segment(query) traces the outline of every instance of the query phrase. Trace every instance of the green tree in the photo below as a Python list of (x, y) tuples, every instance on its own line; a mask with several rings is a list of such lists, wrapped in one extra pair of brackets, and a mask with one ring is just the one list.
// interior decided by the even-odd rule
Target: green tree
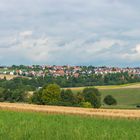
[(81, 92), (77, 92), (79, 93), (75, 94), (75, 100), (76, 104), (81, 106), (81, 103), (85, 101), (83, 96)]
[(42, 93), (43, 89), (41, 89), (33, 93), (33, 96), (31, 98), (31, 102), (37, 104), (42, 105), (43, 104), (42, 97)]
[(16, 90), (12, 91), (12, 95), (11, 98), (12, 96), (12, 101), (15, 102), (25, 102), (27, 97), (27, 95), (25, 91), (21, 89), (14, 89)]
[(61, 100), (64, 102), (71, 102), (72, 103), (74, 99), (74, 97), (73, 93), (71, 89), (66, 89), (68, 90), (62, 90), (61, 93)]
[(60, 96), (61, 90), (59, 86), (55, 84), (49, 84), (49, 85), (44, 87), (42, 91), (42, 100), (44, 104), (57, 104), (59, 102), (60, 98)]
[(111, 95), (107, 95), (104, 99), (104, 103), (108, 105), (116, 105), (117, 103), (116, 99), (112, 96)]
[(4, 101), (12, 101), (12, 93), (9, 89), (5, 89), (3, 92), (3, 97)]
[(82, 94), (84, 98), (85, 102), (87, 102), (91, 103), (91, 105), (95, 108), (99, 108), (101, 105), (101, 95), (98, 89), (94, 88), (86, 88), (83, 90), (83, 94)]
[(5, 89), (0, 87), (0, 102), (3, 102), (4, 100), (4, 93), (3, 93)]

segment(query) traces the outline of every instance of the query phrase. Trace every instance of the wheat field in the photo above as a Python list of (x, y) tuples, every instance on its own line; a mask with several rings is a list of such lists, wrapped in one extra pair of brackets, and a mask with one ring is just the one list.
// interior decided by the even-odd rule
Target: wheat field
[(70, 114), (84, 116), (95, 116), (106, 117), (113, 118), (111, 117), (125, 118), (140, 119), (140, 110), (131, 110), (113, 109), (90, 109), (74, 107), (68, 107), (56, 106), (38, 105), (25, 104), (19, 103), (0, 103), (0, 109), (3, 110), (21, 111), (38, 112), (54, 114)]

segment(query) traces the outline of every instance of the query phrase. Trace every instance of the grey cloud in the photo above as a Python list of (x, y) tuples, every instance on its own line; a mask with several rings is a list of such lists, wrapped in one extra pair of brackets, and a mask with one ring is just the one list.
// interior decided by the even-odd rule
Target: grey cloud
[[(121, 65), (123, 61), (127, 66), (129, 62), (123, 58), (123, 54), (130, 54), (132, 48), (135, 48), (136, 44), (140, 44), (139, 39), (140, 35), (138, 31), (139, 29), (140, 18), (139, 17), (140, 8), (139, 7), (140, 1), (136, 0), (135, 1), (127, 0), (87, 0), (89, 1), (81, 0), (33, 0), (20, 0), (1, 0), (0, 7), (0, 17), (1, 21), (0, 26), (0, 54), (1, 56), (0, 61), (4, 63), (10, 64), (17, 63), (34, 63), (67, 64), (65, 63), (74, 64), (102, 64), (100, 65), (108, 64), (112, 64), (116, 62)], [(119, 40), (122, 42), (128, 42), (121, 45), (116, 42), (112, 43), (108, 49), (108, 46), (103, 46), (103, 47), (98, 44), (101, 40), (111, 41), (112, 40)], [(7, 58), (3, 55), (6, 51), (12, 58), (12, 60)], [(46, 42), (46, 37), (49, 44), (45, 44), (44, 39)], [(11, 41), (16, 38), (16, 43)], [(32, 31), (32, 36), (28, 31)], [(20, 37), (20, 33), (25, 34)], [(130, 58), (135, 56), (129, 55)], [(13, 54), (17, 51), (17, 55)], [(29, 53), (33, 53), (30, 57)], [(34, 56), (38, 55), (38, 59)], [(111, 57), (115, 58), (112, 61)], [(22, 48), (21, 46), (27, 46)], [(96, 51), (98, 47), (99, 51)], [(16, 60), (17, 57), (20, 60)], [(96, 46), (93, 45), (97, 44)]]

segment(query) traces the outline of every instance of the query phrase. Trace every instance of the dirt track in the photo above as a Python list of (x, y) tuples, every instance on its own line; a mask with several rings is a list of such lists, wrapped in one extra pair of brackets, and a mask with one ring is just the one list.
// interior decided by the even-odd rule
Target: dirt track
[(50, 106), (36, 105), (25, 104), (11, 103), (0, 103), (0, 108), (1, 110), (5, 110), (22, 111), (26, 111), (39, 112), (55, 114), (72, 114), (76, 115), (91, 116), (96, 116), (107, 117), (111, 117), (128, 118), (139, 118), (140, 120), (140, 110), (125, 110), (109, 109), (87, 109), (83, 108), (67, 107)]

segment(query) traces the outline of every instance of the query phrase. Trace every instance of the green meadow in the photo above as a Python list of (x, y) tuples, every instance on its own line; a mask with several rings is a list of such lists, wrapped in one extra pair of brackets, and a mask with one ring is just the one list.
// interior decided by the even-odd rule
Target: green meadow
[[(140, 88), (130, 88), (126, 89), (114, 89), (100, 90), (100, 91), (102, 94), (102, 103), (104, 108), (131, 108), (129, 109), (134, 108), (136, 108), (136, 105), (140, 104)], [(104, 105), (103, 100), (106, 95), (112, 95), (117, 101), (117, 105), (115, 106), (108, 106)]]
[[(136, 105), (139, 104), (140, 104), (140, 85), (139, 83), (135, 83), (135, 84), (118, 85), (108, 86), (95, 86), (95, 88), (98, 88), (102, 95), (102, 108), (118, 108), (122, 109), (120, 108), (136, 109)], [(115, 106), (108, 106), (103, 103), (103, 100), (106, 95), (112, 95), (117, 101), (117, 105)], [(71, 88), (74, 93), (75, 91), (75, 93), (83, 90), (85, 88), (83, 87), (79, 88)]]
[(118, 119), (100, 118), (76, 116), (68, 115), (56, 115), (36, 113), (24, 112), (1, 111), (0, 111), (0, 139), (3, 140), (139, 140), (140, 138), (140, 120)]

